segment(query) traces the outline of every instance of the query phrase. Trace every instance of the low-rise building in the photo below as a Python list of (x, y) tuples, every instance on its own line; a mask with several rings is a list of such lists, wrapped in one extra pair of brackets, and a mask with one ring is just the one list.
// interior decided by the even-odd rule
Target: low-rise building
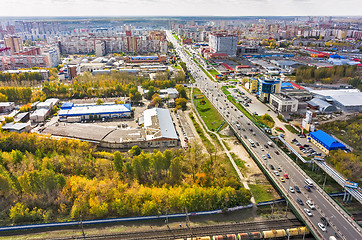
[(10, 112), (15, 109), (15, 103), (13, 102), (0, 102), (0, 112), (2, 113), (6, 112)]
[(283, 93), (276, 93), (270, 95), (270, 103), (277, 111), (282, 113), (287, 112), (296, 112), (298, 109), (298, 100), (294, 99)]
[(59, 115), (60, 121), (67, 121), (69, 117), (70, 121), (75, 121), (75, 119), (79, 119), (77, 121), (87, 120), (111, 118), (123, 118), (131, 116), (131, 104), (113, 104), (91, 105), (75, 105), (71, 102), (67, 102), (62, 105), (58, 115)]
[(320, 149), (326, 154), (328, 155), (331, 150), (336, 150), (340, 149), (342, 150), (346, 149), (345, 145), (344, 145), (334, 138), (328, 134), (321, 130), (318, 130), (314, 132), (310, 132), (309, 135), (308, 140)]
[(36, 109), (43, 109), (41, 108), (48, 109), (53, 109), (55, 105), (57, 105), (59, 103), (59, 99), (55, 98), (50, 98), (43, 102), (39, 102), (36, 107), (38, 108)]
[(34, 112), (30, 114), (30, 120), (35, 123), (44, 122), (49, 115), (50, 115), (51, 111), (50, 109), (45, 108), (41, 108), (34, 111)]
[(30, 113), (28, 112), (23, 112), (25, 113), (20, 113), (15, 116), (14, 121), (16, 122), (20, 122), (25, 123), (29, 121), (30, 119)]
[(148, 147), (173, 147), (178, 146), (179, 139), (175, 129), (175, 127), (168, 109), (156, 108), (151, 109), (144, 110), (144, 127), (146, 131), (146, 141), (148, 141)]
[(30, 123), (8, 123), (2, 126), (3, 131), (4, 130), (7, 131), (20, 133), (25, 132), (29, 132), (31, 129)]
[(319, 110), (322, 113), (332, 113), (337, 111), (338, 109), (334, 106), (323, 100), (318, 98), (313, 98), (312, 100), (308, 101), (307, 102), (307, 103), (310, 108)]

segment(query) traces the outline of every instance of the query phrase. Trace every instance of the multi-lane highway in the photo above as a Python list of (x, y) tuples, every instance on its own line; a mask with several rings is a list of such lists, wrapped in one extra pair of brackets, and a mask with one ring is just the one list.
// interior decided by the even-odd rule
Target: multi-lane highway
[[(309, 193), (304, 187), (306, 185), (305, 180), (308, 176), (285, 154), (276, 146), (266, 148), (267, 144), (270, 140), (268, 136), (261, 130), (249, 119), (242, 114), (226, 97), (219, 88), (218, 83), (211, 81), (206, 75), (184, 50), (183, 46), (181, 46), (168, 30), (167, 34), (168, 40), (172, 42), (176, 49), (178, 54), (185, 63), (193, 76), (195, 80), (194, 86), (202, 90), (203, 92), (219, 112), (232, 127), (242, 140), (248, 145), (250, 150), (264, 167), (270, 176), (277, 185), (284, 195), (299, 213), (311, 229), (319, 239), (329, 239), (330, 236), (337, 234), (340, 239), (351, 240), (357, 240), (362, 239), (361, 227), (356, 224), (319, 186), (314, 185)], [(313, 216), (308, 216), (307, 212), (303, 209), (311, 209), (305, 202), (310, 199), (315, 205), (315, 210), (310, 210)], [(325, 218), (329, 224), (324, 231), (317, 225), (322, 222), (321, 217)], [(300, 193), (296, 192), (294, 186), (298, 186), (301, 191)], [(250, 139), (256, 144), (253, 148), (248, 140)], [(303, 205), (299, 204), (297, 199), (301, 200)], [(295, 192), (290, 191), (291, 186)], [(283, 175), (288, 174), (288, 179)], [(284, 182), (279, 178), (284, 177)], [(279, 176), (275, 175), (277, 171)]]

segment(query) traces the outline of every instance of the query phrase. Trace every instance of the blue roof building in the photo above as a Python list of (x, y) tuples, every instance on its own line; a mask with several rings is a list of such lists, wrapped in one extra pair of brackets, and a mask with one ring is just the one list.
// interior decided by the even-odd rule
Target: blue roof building
[(334, 138), (328, 134), (321, 130), (317, 130), (317, 131), (309, 133), (309, 137), (310, 141), (324, 152), (324, 153), (329, 154), (329, 151), (341, 149), (342, 150), (346, 149), (345, 145), (344, 145)]
[(287, 89), (294, 89), (293, 85), (289, 82), (282, 82), (281, 84), (281, 88), (282, 90)]

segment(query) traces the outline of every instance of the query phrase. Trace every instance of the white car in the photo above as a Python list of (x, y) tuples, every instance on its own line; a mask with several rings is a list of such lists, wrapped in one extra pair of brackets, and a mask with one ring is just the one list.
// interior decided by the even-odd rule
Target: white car
[(307, 200), (306, 203), (313, 211), (315, 208), (315, 207), (312, 201), (311, 200)]
[(264, 160), (268, 160), (267, 159), (265, 155), (262, 155), (262, 157)]
[(262, 150), (260, 151), (264, 151), (264, 148), (263, 147), (259, 148)]
[(274, 171), (275, 175), (278, 176), (279, 176), (279, 172), (278, 171)]
[(308, 208), (304, 208), (304, 210), (309, 217), (313, 216), (313, 215), (309, 209)]
[(293, 187), (289, 187), (290, 192), (292, 193), (296, 192), (295, 191)]
[(319, 222), (318, 225), (320, 229), (324, 232), (326, 232), (326, 228), (324, 224), (323, 226), (323, 224)]

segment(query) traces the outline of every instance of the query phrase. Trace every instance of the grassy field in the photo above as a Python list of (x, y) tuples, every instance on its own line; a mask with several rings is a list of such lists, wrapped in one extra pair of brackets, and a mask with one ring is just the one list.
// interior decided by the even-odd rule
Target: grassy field
[(258, 121), (267, 126), (270, 128), (273, 128), (275, 124), (275, 122), (271, 116), (267, 114), (265, 114), (261, 116), (257, 116), (255, 117), (259, 120)]
[(274, 191), (272, 186), (270, 185), (261, 185), (249, 184), (249, 186), (253, 196), (254, 196), (256, 202), (270, 201), (274, 199), (273, 194), (270, 192)]
[(211, 149), (213, 152), (215, 149), (213, 145), (207, 137), (205, 136), (204, 131), (203, 131), (201, 126), (197, 123), (193, 114), (194, 113), (189, 113), (189, 116), (192, 121), (194, 126), (196, 130), (199, 135), (202, 142), (205, 147)]
[(207, 71), (211, 74), (211, 75), (215, 77), (217, 75), (219, 75), (219, 72), (213, 69)]
[(236, 164), (239, 168), (242, 173), (245, 174), (247, 171), (247, 167), (245, 165), (245, 161), (239, 158), (235, 153), (232, 152), (230, 153)]
[(299, 132), (290, 125), (288, 125), (286, 124), (285, 126), (290, 132), (295, 134), (299, 134)]
[[(193, 99), (195, 105), (197, 110), (204, 121), (209, 130), (214, 131), (219, 127), (224, 120), (220, 114), (218, 112), (207, 99), (201, 92), (199, 89), (194, 89), (193, 95), (194, 94), (195, 96), (195, 94), (203, 96), (203, 98), (201, 99)], [(204, 105), (201, 104), (202, 100), (206, 101)], [(228, 125), (226, 123), (223, 127), (223, 128)]]
[(229, 92), (227, 87), (226, 86), (222, 86), (221, 88), (224, 94), (226, 95), (230, 95), (232, 93)]

